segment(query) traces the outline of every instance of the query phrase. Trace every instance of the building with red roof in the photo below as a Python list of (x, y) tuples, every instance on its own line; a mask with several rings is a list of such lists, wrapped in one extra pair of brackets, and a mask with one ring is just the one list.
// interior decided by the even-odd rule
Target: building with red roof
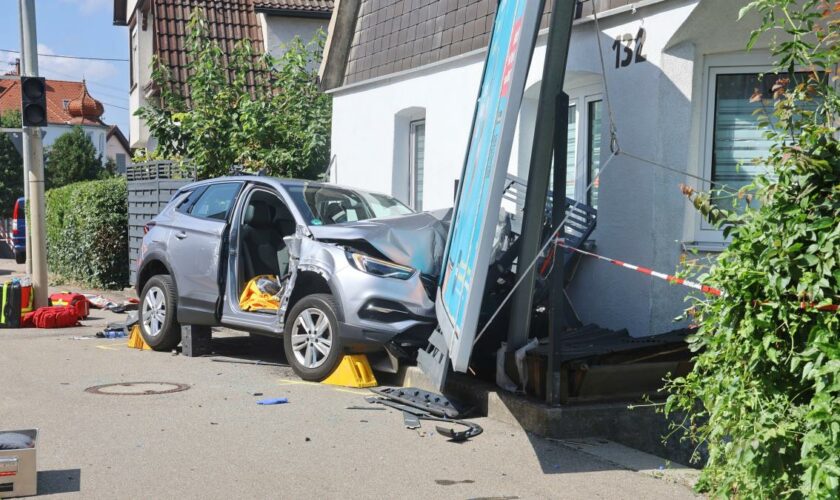
[[(91, 96), (84, 81), (80, 82), (46, 79), (47, 118), (49, 126), (45, 127), (44, 145), (46, 149), (60, 136), (68, 131), (74, 126), (80, 126), (91, 140), (98, 153), (102, 156), (103, 160), (111, 159), (116, 163), (118, 170), (123, 171), (130, 154), (128, 142), (116, 126), (106, 125), (101, 119), (105, 110), (103, 104)], [(19, 80), (0, 80), (0, 114), (12, 111), (19, 111), (21, 106), (21, 93)], [(10, 75), (19, 74), (16, 69)]]

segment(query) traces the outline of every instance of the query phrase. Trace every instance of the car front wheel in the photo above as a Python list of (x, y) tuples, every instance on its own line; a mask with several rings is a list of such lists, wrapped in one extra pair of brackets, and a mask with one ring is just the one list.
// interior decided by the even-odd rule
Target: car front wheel
[(141, 333), (146, 343), (156, 351), (167, 351), (176, 347), (181, 341), (180, 326), (176, 319), (176, 307), (177, 299), (172, 278), (168, 275), (157, 275), (149, 279), (143, 289), (140, 300), (140, 314), (139, 318)]
[(339, 364), (343, 356), (343, 348), (338, 332), (337, 306), (332, 296), (327, 294), (313, 294), (303, 298), (295, 304), (288, 317), (284, 334), (284, 349), (287, 360), (293, 369), (302, 379), (310, 381), (320, 381), (328, 377)]

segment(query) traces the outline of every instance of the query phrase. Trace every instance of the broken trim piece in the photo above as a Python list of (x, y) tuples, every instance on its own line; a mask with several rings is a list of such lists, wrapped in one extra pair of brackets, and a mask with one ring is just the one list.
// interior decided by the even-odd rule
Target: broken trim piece
[(382, 387), (369, 389), (374, 393), (382, 397), (407, 406), (418, 409), (425, 413), (437, 416), (451, 419), (458, 418), (460, 413), (450, 401), (442, 395), (411, 387), (406, 388), (398, 387)]

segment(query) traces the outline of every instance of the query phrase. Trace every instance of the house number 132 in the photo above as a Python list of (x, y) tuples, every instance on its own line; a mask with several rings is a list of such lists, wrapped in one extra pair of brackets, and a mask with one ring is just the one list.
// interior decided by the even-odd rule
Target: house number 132
[(646, 61), (645, 57), (642, 53), (646, 35), (646, 30), (640, 27), (635, 37), (628, 33), (620, 36), (616, 38), (612, 46), (615, 53), (615, 68), (621, 68), (629, 66), (632, 63), (637, 63)]

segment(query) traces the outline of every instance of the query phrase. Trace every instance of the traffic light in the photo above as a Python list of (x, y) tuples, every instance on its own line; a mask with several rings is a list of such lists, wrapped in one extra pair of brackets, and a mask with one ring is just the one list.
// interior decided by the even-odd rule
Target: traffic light
[(40, 127), (47, 126), (46, 87), (45, 78), (41, 77), (30, 77), (24, 76), (20, 78), (21, 86), (22, 103), (21, 110), (23, 126)]

